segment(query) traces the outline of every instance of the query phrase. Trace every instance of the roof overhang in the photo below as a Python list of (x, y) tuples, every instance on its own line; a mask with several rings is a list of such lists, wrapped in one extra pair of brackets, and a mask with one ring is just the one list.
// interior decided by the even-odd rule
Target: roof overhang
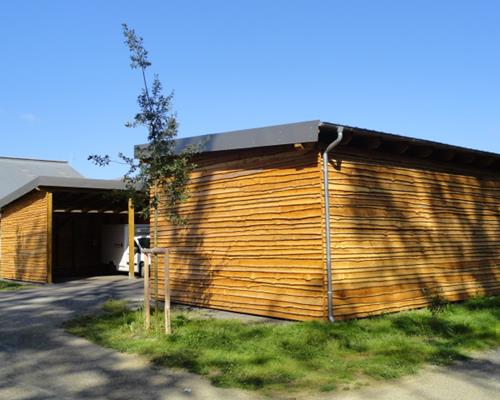
[[(303, 144), (333, 140), (339, 127), (344, 128), (344, 138), (340, 145), (365, 148), (375, 151), (379, 150), (400, 154), (413, 154), (422, 158), (430, 157), (440, 161), (465, 164), (491, 169), (500, 168), (500, 154), (488, 152), (399, 135), (355, 127), (314, 120), (303, 122), (211, 134), (177, 139), (174, 151), (179, 153), (189, 145), (195, 146), (200, 153), (245, 149), (301, 143)], [(147, 158), (147, 145), (136, 145), (135, 150), (135, 158)]]
[[(179, 153), (190, 145), (195, 147), (199, 153), (230, 150), (245, 149), (299, 143), (317, 142), (318, 138), (320, 120), (311, 121), (242, 130), (208, 134), (204, 135), (177, 139), (174, 149), (174, 153)], [(140, 158), (145, 155), (147, 156), (147, 144), (135, 145), (135, 157)]]
[(98, 179), (76, 178), (59, 177), (43, 176), (39, 176), (8, 195), (0, 199), (0, 209), (30, 192), (39, 188), (55, 189), (80, 190), (93, 191), (101, 191), (126, 190), (126, 183), (120, 180), (104, 180)]

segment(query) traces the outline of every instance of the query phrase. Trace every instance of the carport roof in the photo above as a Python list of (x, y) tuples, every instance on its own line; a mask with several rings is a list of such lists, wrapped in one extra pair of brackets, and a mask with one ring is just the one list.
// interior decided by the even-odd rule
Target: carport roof
[(112, 180), (90, 179), (79, 177), (65, 177), (43, 176), (38, 176), (21, 187), (0, 199), (0, 209), (28, 193), (34, 190), (42, 187), (49, 188), (81, 189), (106, 191), (117, 190), (126, 190), (126, 184), (120, 180)]
[(0, 157), (0, 199), (3, 198), (39, 176), (51, 176), (65, 178), (82, 178), (84, 177), (73, 168), (65, 161), (60, 161), (33, 159), (26, 158), (4, 157)]

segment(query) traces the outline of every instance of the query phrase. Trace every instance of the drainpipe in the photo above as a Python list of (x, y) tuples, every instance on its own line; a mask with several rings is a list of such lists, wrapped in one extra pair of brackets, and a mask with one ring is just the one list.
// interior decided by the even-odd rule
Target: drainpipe
[(327, 281), (328, 314), (328, 318), (331, 323), (335, 322), (333, 311), (333, 290), (332, 279), (331, 256), (330, 218), (329, 189), (329, 174), (328, 170), (329, 162), (329, 152), (335, 148), (343, 139), (343, 126), (337, 126), (337, 138), (332, 143), (331, 142), (323, 153), (323, 175), (324, 191), (325, 225), (326, 247), (326, 259)]

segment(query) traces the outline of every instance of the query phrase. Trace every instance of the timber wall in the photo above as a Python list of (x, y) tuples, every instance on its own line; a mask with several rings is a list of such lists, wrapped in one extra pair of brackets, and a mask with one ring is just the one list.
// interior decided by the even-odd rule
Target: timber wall
[[(174, 227), (165, 220), (165, 210), (159, 210), (159, 246), (172, 249), (170, 254), (172, 300), (182, 303), (261, 315), (301, 320), (326, 318), (321, 199), (320, 172), (317, 160), (317, 148), (297, 150), (292, 146), (205, 154), (196, 161), (198, 167), (192, 177), (189, 200), (181, 205), (181, 212), (190, 218), (185, 227)], [(160, 272), (160, 291), (163, 280)], [(153, 233), (154, 219), (150, 226)]]
[(412, 157), (375, 155), (378, 161), (373, 161), (373, 152), (341, 148), (335, 149), (333, 158), (341, 162), (337, 170), (330, 164), (330, 183), (334, 302), (335, 317), (342, 319), (420, 307), (428, 305), (429, 297), (423, 293), (441, 294), (450, 300), (464, 299), (475, 294), (500, 294), (500, 175), (486, 175), (484, 171), (467, 168), (458, 169)]
[(10, 204), (2, 210), (1, 231), (1, 249), (0, 278), (37, 282), (47, 282), (47, 255), (48, 193), (41, 191), (35, 191)]

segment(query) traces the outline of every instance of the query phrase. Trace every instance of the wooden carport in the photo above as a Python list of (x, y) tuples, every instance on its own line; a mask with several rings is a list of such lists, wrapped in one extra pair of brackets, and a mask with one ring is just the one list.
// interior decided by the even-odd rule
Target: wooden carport
[[(1, 200), (0, 207), (2, 214), (0, 235), (1, 243), (0, 278), (50, 283), (56, 278), (62, 278), (74, 275), (87, 275), (98, 273), (99, 255), (99, 229), (102, 224), (109, 223), (129, 224), (129, 242), (133, 241), (135, 216), (132, 203), (127, 199), (124, 182), (115, 180), (101, 180), (80, 178), (38, 177)], [(134, 277), (133, 260), (131, 261), (129, 275)]]

